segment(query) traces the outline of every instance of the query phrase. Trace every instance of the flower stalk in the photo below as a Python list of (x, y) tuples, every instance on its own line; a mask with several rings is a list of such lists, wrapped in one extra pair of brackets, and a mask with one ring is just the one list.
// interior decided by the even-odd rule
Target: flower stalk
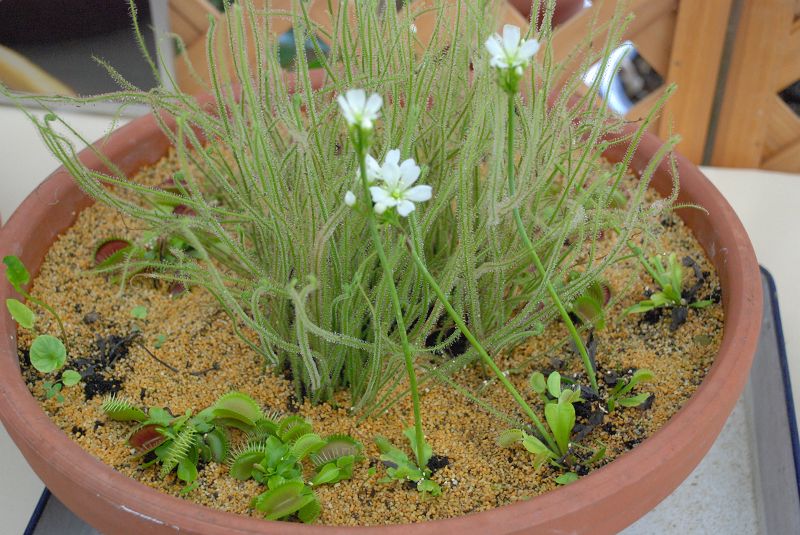
[[(506, 25), (502, 36), (496, 35), (489, 37), (484, 45), (491, 55), (489, 65), (497, 69), (498, 84), (508, 97), (507, 118), (507, 175), (509, 194), (512, 198), (516, 194), (514, 140), (515, 100), (524, 71), (539, 48), (539, 43), (534, 39), (522, 40), (519, 27)], [(518, 208), (515, 206), (512, 211), (519, 236), (527, 250), (537, 271), (544, 281), (548, 293), (556, 306), (563, 321), (578, 350), (591, 385), (595, 393), (598, 389), (595, 370), (583, 341), (552, 283), (548, 280), (546, 271), (527, 233)]]
[(409, 250), (418, 268), (429, 285), (432, 289), (450, 317), (467, 340), (478, 353), (484, 363), (496, 376), (501, 383), (515, 400), (524, 413), (528, 416), (550, 447), (557, 451), (557, 446), (552, 436), (534, 411), (501, 369), (497, 365), (482, 345), (469, 329), (463, 319), (452, 306), (441, 288), (426, 267), (424, 262), (413, 246), (409, 245)]
[[(556, 306), (563, 321), (569, 333), (579, 352), (592, 389), (597, 393), (598, 388), (595, 370), (585, 345), (573, 322), (550, 280), (548, 280), (546, 270), (539, 257), (527, 233), (518, 208), (515, 206), (512, 211), (519, 235), (529, 254), (539, 274), (544, 280), (548, 293)], [(516, 193), (516, 188), (514, 156), (514, 141), (515, 93), (508, 93), (507, 143), (507, 172), (509, 195), (513, 197)]]
[[(386, 278), (400, 338), (409, 386), (414, 422), (414, 452), (417, 464), (423, 470), (425, 462), (422, 456), (425, 449), (425, 440), (422, 424), (418, 384), (414, 367), (412, 351), (407, 335), (407, 330), (399, 297), (394, 280), (394, 274), (385, 252), (378, 229), (378, 224), (376, 214), (377, 210), (365, 210), (370, 234), (378, 257)], [(345, 97), (340, 97), (339, 102), (350, 128), (351, 137), (357, 153), (362, 194), (364, 199), (369, 199), (371, 195), (370, 187), (371, 181), (367, 161), (371, 138), (373, 122), (378, 116), (380, 105), (380, 96), (372, 95), (366, 100), (363, 90), (350, 90)], [(345, 202), (352, 207), (357, 201), (352, 192), (348, 192)]]

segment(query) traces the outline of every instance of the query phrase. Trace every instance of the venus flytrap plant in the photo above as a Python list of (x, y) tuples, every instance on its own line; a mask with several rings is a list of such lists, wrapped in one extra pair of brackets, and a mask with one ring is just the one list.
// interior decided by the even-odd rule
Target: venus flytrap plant
[[(102, 410), (113, 420), (137, 424), (128, 441), (136, 458), (151, 459), (144, 462), (143, 467), (160, 464), (159, 476), (163, 478), (175, 471), (177, 478), (185, 483), (183, 494), (193, 491), (198, 483), (198, 465), (209, 462), (227, 463), (232, 477), (239, 480), (253, 479), (269, 488), (252, 500), (252, 506), (268, 519), (275, 520), (295, 515), (304, 522), (312, 522), (319, 515), (320, 506), (313, 491), (314, 486), (334, 483), (351, 478), (355, 464), (361, 461), (362, 445), (347, 435), (334, 435), (323, 439), (314, 433), (310, 423), (298, 415), (281, 416), (275, 413), (264, 413), (252, 398), (240, 392), (229, 392), (221, 397), (211, 406), (195, 414), (190, 410), (179, 416), (174, 416), (165, 409), (153, 407), (146, 411), (122, 396), (112, 395), (103, 400)], [(231, 428), (245, 433), (245, 442), (236, 448), (231, 447)], [(312, 461), (314, 475), (307, 484), (303, 478), (303, 462), (307, 460)]]
[[(314, 433), (309, 422), (297, 415), (283, 416), (267, 415), (255, 422), (243, 445), (233, 452), (229, 460), (230, 474), (234, 479), (245, 480), (252, 479), (267, 486), (267, 490), (254, 498), (251, 505), (268, 519), (275, 520), (295, 515), (303, 522), (313, 522), (320, 513), (321, 508), (312, 487), (327, 484), (333, 484), (351, 478), (355, 464), (363, 459), (361, 455), (362, 445), (347, 435), (334, 435), (324, 439)], [(314, 474), (309, 481), (305, 480), (303, 463), (311, 459)]]
[(375, 441), (381, 454), (380, 459), (387, 468), (387, 477), (381, 479), (380, 482), (387, 483), (393, 481), (410, 481), (414, 483), (418, 491), (436, 496), (441, 495), (441, 489), (437, 482), (430, 479), (431, 473), (428, 463), (432, 455), (432, 449), (426, 444), (423, 451), (416, 451), (414, 430), (410, 428), (403, 431), (408, 439), (417, 462), (411, 461), (405, 452), (396, 447), (384, 437), (376, 436)]
[(635, 395), (631, 395), (631, 391), (640, 383), (651, 381), (654, 377), (653, 371), (645, 369), (639, 369), (634, 372), (630, 378), (619, 378), (610, 393), (607, 400), (607, 407), (609, 412), (613, 412), (617, 406), (628, 407), (637, 407), (645, 404), (652, 395), (649, 393), (640, 393)]
[(177, 478), (186, 484), (181, 493), (191, 492), (196, 486), (199, 462), (212, 462), (223, 463), (227, 458), (230, 447), (230, 427), (247, 426), (262, 413), (253, 400), (244, 394), (232, 392), (219, 398), (214, 405), (196, 414), (189, 410), (184, 414), (176, 417), (163, 408), (153, 407), (146, 411), (136, 406), (128, 399), (115, 395), (106, 398), (101, 407), (108, 417), (116, 421), (135, 422), (137, 426), (129, 437), (128, 443), (133, 449), (135, 458), (152, 456), (151, 460), (144, 462), (145, 467), (155, 464), (161, 464), (159, 475), (163, 478), (175, 471)]

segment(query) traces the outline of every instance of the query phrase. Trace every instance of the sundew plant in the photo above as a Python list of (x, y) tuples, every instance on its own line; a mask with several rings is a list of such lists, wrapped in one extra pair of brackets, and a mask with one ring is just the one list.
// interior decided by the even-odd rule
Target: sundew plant
[[(211, 78), (207, 97), (195, 98), (173, 90), (173, 79), (150, 91), (139, 91), (109, 69), (122, 85), (121, 92), (81, 101), (113, 99), (150, 105), (179, 157), (180, 167), (168, 188), (142, 186), (113, 170), (104, 174), (82, 166), (59, 118), (52, 113), (37, 123), (47, 144), (91, 196), (136, 218), (148, 229), (147, 239), (179, 237), (188, 247), (174, 249), (168, 262), (130, 254), (118, 268), (204, 288), (215, 296), (239, 332), (271, 369), (290, 372), (298, 396), (320, 403), (345, 389), (355, 410), (370, 409), (391, 393), (411, 392), (415, 413), (414, 453), (421, 468), (426, 457), (416, 380), (445, 376), (478, 359), (510, 392), (553, 452), (558, 445), (491, 357), (541, 332), (544, 326), (559, 320), (577, 348), (584, 367), (588, 386), (596, 391), (595, 366), (569, 313), (572, 302), (598, 281), (606, 268), (630, 255), (628, 244), (647, 236), (659, 213), (670, 208), (671, 199), (647, 205), (644, 195), (656, 164), (671, 151), (675, 140), (668, 141), (633, 188), (624, 178), (633, 149), (653, 115), (642, 120), (638, 132), (621, 134), (623, 123), (601, 104), (601, 76), (588, 88), (581, 76), (595, 62), (605, 65), (625, 26), (621, 15), (597, 30), (563, 63), (554, 62), (550, 1), (541, 26), (522, 30), (508, 26), (496, 36), (493, 2), (460, 2), (457, 10), (406, 4), (396, 11), (377, 0), (336, 3), (329, 33), (309, 18), (301, 1), (292, 13), (255, 10), (248, 0), (226, 8), (227, 33), (212, 24), (207, 47)], [(270, 26), (271, 17), (292, 17), (298, 57), (291, 72), (282, 71)], [(422, 47), (412, 20), (423, 8), (439, 14), (431, 42)], [(611, 144), (625, 142), (631, 147), (622, 163), (610, 165), (601, 156)], [(322, 70), (310, 71), (303, 52), (306, 37), (311, 35)], [(469, 343), (459, 355), (451, 349), (465, 337)], [(618, 237), (611, 245), (601, 240), (612, 233)]]

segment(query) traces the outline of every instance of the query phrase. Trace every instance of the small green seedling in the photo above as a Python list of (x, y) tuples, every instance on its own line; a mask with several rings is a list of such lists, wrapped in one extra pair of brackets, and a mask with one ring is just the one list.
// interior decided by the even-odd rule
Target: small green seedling
[(618, 405), (624, 407), (636, 407), (645, 403), (652, 394), (648, 393), (641, 393), (634, 395), (629, 395), (635, 386), (641, 383), (651, 381), (654, 376), (652, 371), (645, 369), (640, 369), (635, 371), (630, 379), (623, 378), (619, 379), (609, 395), (607, 402), (608, 411), (613, 412)]
[[(576, 386), (571, 388), (563, 386), (565, 381), (558, 372), (554, 371), (545, 379), (543, 373), (535, 372), (531, 375), (529, 383), (532, 390), (537, 393), (544, 403), (545, 419), (555, 441), (555, 446), (550, 446), (538, 437), (521, 429), (510, 429), (502, 433), (498, 439), (498, 444), (502, 447), (510, 447), (519, 443), (534, 456), (534, 465), (537, 469), (546, 463), (560, 469), (566, 469), (579, 464), (586, 466), (597, 462), (604, 457), (604, 447), (592, 452), (588, 459), (582, 453), (586, 448), (570, 441), (572, 436), (576, 421), (576, 412), (573, 404), (583, 402), (580, 389)], [(563, 484), (570, 482), (570, 471), (556, 478), (558, 483)]]
[(424, 493), (430, 493), (433, 497), (441, 494), (441, 487), (430, 478), (432, 472), (427, 465), (432, 455), (432, 448), (425, 442), (421, 454), (416, 456), (415, 445), (415, 436), (413, 428), (408, 428), (404, 432), (410, 443), (415, 456), (421, 459), (423, 466), (419, 466), (409, 458), (407, 454), (389, 442), (386, 438), (379, 436), (375, 438), (375, 442), (381, 454), (380, 459), (387, 468), (387, 476), (379, 480), (382, 484), (394, 481), (411, 481), (416, 483), (417, 490)]
[[(596, 330), (603, 330), (606, 324), (605, 311), (605, 307), (611, 296), (610, 286), (605, 282), (601, 280), (595, 280), (580, 294), (574, 299), (569, 308), (569, 312), (575, 316), (582, 324), (591, 326)], [(570, 281), (580, 277), (580, 273), (574, 272), (570, 274)]]
[(131, 309), (131, 316), (137, 319), (142, 320), (146, 320), (148, 313), (148, 309), (144, 306), (137, 306)]
[(671, 253), (668, 258), (667, 267), (664, 266), (660, 257), (654, 256), (648, 261), (641, 255), (640, 260), (661, 290), (651, 294), (648, 299), (642, 301), (626, 310), (626, 314), (642, 313), (659, 308), (687, 307), (694, 308), (705, 308), (713, 303), (709, 300), (694, 300), (694, 295), (684, 297), (683, 284), (683, 270), (681, 265), (678, 261), (676, 253)]
[[(62, 339), (48, 334), (38, 334), (34, 339), (29, 349), (30, 362), (34, 369), (45, 374), (57, 373), (62, 369), (66, 362), (68, 350), (62, 340), (66, 340), (66, 334), (60, 317), (49, 305), (31, 296), (24, 288), (32, 280), (27, 269), (19, 258), (15, 256), (5, 256), (3, 262), (6, 266), (6, 278), (16, 291), (29, 301), (45, 309), (56, 319), (61, 331)], [(81, 375), (75, 370), (65, 370), (54, 380), (46, 379), (43, 383), (46, 399), (56, 398), (60, 403), (64, 399), (61, 393), (62, 388), (76, 385), (81, 379)], [(6, 300), (7, 308), (11, 316), (20, 327), (28, 330), (35, 331), (37, 316), (33, 310), (17, 299), (10, 298)]]

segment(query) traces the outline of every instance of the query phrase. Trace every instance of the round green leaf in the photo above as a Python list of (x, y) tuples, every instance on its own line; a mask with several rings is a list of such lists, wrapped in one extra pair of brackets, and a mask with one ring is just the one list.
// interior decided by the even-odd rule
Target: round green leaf
[(82, 379), (81, 374), (73, 370), (67, 370), (62, 373), (61, 380), (64, 386), (70, 387), (76, 385)]
[(17, 291), (21, 291), (19, 290), (30, 281), (30, 275), (22, 262), (17, 256), (7, 256), (2, 259), (4, 263), (7, 267), (6, 272), (6, 276), (8, 280)]
[(131, 311), (131, 316), (137, 319), (143, 320), (147, 318), (148, 311), (147, 307), (143, 306), (135, 306)]
[(13, 319), (22, 327), (26, 329), (32, 329), (36, 318), (35, 314), (31, 309), (21, 302), (19, 300), (11, 298), (6, 300), (7, 308)]
[(30, 349), (30, 360), (34, 368), (43, 373), (49, 373), (61, 368), (64, 364), (66, 359), (66, 350), (64, 344), (57, 338), (50, 335), (40, 335), (32, 343)]
[(539, 394), (545, 394), (547, 387), (546, 382), (543, 374), (537, 371), (533, 373), (530, 377), (530, 386), (533, 391)]

